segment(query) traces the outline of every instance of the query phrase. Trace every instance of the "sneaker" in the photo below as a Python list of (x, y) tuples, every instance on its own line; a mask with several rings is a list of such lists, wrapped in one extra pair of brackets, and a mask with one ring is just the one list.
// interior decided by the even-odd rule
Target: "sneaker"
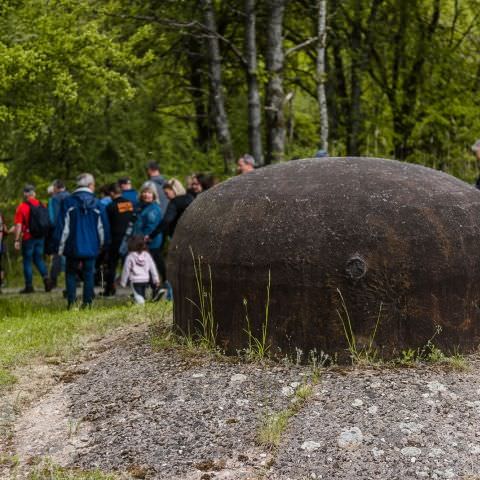
[(30, 286), (27, 286), (23, 289), (18, 292), (21, 294), (27, 294), (34, 293), (34, 289), (33, 286), (29, 285)]
[(167, 293), (168, 292), (166, 288), (160, 288), (153, 292), (152, 299), (152, 301), (156, 302), (161, 300)]

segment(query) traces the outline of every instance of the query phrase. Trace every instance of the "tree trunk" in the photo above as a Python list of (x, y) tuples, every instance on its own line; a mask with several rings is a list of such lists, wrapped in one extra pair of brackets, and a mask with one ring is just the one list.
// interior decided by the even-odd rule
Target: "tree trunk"
[(283, 110), (284, 102), (283, 79), (284, 56), (283, 43), (283, 19), (286, 0), (271, 0), (267, 29), (268, 33), (267, 44), (266, 65), (268, 77), (266, 96), (267, 149), (267, 163), (277, 162), (283, 160), (284, 156), (286, 131), (285, 130), (285, 118)]
[(258, 165), (264, 165), (261, 131), (261, 107), (259, 90), (258, 86), (257, 69), (256, 23), (255, 0), (245, 0), (245, 11), (246, 15), (245, 34), (246, 66), (248, 90), (248, 135), (250, 152), (255, 159)]
[(326, 36), (326, 26), (327, 0), (318, 0), (318, 32), (317, 55), (317, 93), (319, 105), (320, 117), (320, 143), (322, 149), (328, 152), (328, 140), (329, 130), (328, 113), (325, 84), (326, 82), (325, 56)]
[(202, 4), (204, 11), (204, 17), (205, 25), (208, 31), (208, 38), (207, 42), (210, 64), (210, 78), (211, 88), (215, 110), (215, 118), (217, 137), (221, 148), (224, 161), (224, 167), (225, 173), (229, 172), (234, 162), (234, 157), (228, 119), (226, 111), (223, 90), (221, 58), (213, 5), (211, 0), (202, 0)]
[(188, 78), (190, 85), (190, 90), (195, 112), (195, 121), (197, 133), (196, 143), (201, 151), (205, 153), (209, 150), (213, 132), (209, 122), (208, 113), (208, 86), (204, 85), (203, 78), (205, 73), (206, 65), (205, 58), (202, 54), (201, 49), (202, 44), (199, 43), (197, 38), (191, 36), (189, 40), (187, 56), (188, 56)]
[(348, 129), (348, 135), (347, 154), (353, 156), (358, 156), (360, 153), (360, 138), (362, 121), (361, 116), (361, 102), (362, 90), (361, 86), (362, 78), (362, 62), (363, 58), (362, 51), (362, 34), (361, 30), (362, 12), (361, 0), (356, 0), (355, 3), (354, 17), (352, 26), (351, 41), (351, 48), (352, 52), (350, 80), (351, 84), (350, 91), (350, 111)]

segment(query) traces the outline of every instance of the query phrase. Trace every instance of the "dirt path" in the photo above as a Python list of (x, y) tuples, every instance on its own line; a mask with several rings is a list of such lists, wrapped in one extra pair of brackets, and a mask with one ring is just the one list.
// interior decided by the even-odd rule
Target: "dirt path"
[(42, 384), (47, 392), (25, 409), (14, 405), (10, 412), (23, 412), (15, 418), (10, 450), (19, 457), (20, 466), (2, 478), (22, 478), (37, 458), (49, 457), (62, 466), (114, 471), (126, 478), (187, 479), (341, 479), (480, 479), (480, 382), (478, 357), (470, 357), (468, 371), (453, 371), (437, 367), (401, 369), (340, 369), (324, 371), (306, 403), (290, 420), (278, 450), (272, 452), (257, 445), (256, 436), (267, 412), (283, 412), (296, 398), (294, 391), (304, 383), (311, 370), (305, 367), (275, 365), (268, 367), (231, 361), (198, 353), (191, 355), (177, 349), (152, 350), (146, 324), (119, 330), (96, 345), (82, 361), (65, 369), (58, 366), (44, 367)]

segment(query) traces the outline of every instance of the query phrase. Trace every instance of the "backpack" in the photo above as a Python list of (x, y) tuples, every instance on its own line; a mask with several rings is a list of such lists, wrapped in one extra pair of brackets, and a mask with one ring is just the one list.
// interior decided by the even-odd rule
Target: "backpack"
[(34, 205), (27, 201), (30, 208), (30, 215), (28, 228), (29, 232), (32, 237), (37, 239), (44, 238), (50, 233), (51, 225), (48, 210), (45, 206), (40, 203), (38, 205)]

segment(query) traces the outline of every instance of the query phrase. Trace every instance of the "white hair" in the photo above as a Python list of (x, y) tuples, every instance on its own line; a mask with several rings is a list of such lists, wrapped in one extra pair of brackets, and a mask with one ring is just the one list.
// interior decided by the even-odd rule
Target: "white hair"
[(77, 188), (78, 187), (88, 187), (93, 184), (95, 183), (95, 181), (93, 175), (89, 173), (83, 173), (79, 175), (78, 175), (76, 179)]

